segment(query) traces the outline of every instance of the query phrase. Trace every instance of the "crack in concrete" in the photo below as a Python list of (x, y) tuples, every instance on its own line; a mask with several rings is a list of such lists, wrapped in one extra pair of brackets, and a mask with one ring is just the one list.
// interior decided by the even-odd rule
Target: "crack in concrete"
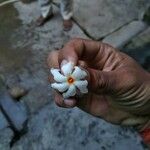
[(21, 137), (28, 133), (28, 129), (26, 125), (21, 131), (18, 131), (11, 128), (14, 133), (14, 135), (10, 142), (10, 148), (12, 148), (15, 143), (21, 139)]
[(128, 25), (132, 22), (135, 21), (139, 21), (136, 19), (134, 19), (121, 26), (115, 30), (107, 34), (101, 38), (102, 40), (106, 37), (118, 31), (122, 28)]
[(3, 108), (0, 106), (0, 108), (2, 112), (7, 120), (9, 124), (9, 128), (13, 131), (14, 135), (10, 142), (10, 149), (19, 139), (20, 141), (20, 138), (28, 132), (27, 126), (28, 118), (23, 124), (23, 128), (19, 131), (16, 129), (13, 123)]
[[(134, 19), (124, 24), (115, 30), (111, 32), (110, 32), (104, 36), (100, 38), (98, 38), (98, 39), (89, 34), (87, 30), (83, 27), (82, 27), (78, 21), (73, 17), (72, 20), (73, 18), (73, 20), (76, 24), (88, 38), (89, 38), (96, 41), (100, 41), (107, 37), (108, 36), (118, 31), (122, 28), (128, 25), (132, 22), (134, 21), (138, 21), (138, 19)], [(59, 8), (59, 4), (54, 2), (53, 3), (54, 5)]]
[(73, 20), (76, 24), (82, 31), (87, 37), (93, 40), (97, 40), (89, 34), (86, 30), (86, 29), (83, 28), (74, 17), (72, 18)]

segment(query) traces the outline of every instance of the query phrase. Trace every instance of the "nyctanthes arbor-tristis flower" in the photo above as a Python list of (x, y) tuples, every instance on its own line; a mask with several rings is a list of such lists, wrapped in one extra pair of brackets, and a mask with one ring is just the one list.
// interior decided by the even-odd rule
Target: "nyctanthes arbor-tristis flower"
[(51, 84), (51, 87), (60, 92), (61, 92), (65, 100), (66, 99), (70, 97), (75, 96), (77, 93), (77, 89), (82, 93), (88, 93), (88, 91), (87, 87), (88, 83), (86, 79), (85, 81), (85, 77), (87, 76), (87, 73), (83, 70), (78, 67), (79, 66), (74, 66), (73, 63), (69, 62), (63, 65), (62, 66), (60, 71), (60, 69), (56, 69), (52, 68), (51, 70), (52, 76), (53, 74), (54, 79), (56, 82)]

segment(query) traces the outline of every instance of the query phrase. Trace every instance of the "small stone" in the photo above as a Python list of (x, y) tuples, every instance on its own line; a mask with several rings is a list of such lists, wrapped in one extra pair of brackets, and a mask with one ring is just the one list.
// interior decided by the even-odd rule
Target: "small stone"
[(3, 110), (7, 116), (7, 117), (11, 123), (14, 128), (19, 131), (21, 131), (24, 127), (26, 124), (28, 117), (28, 115), (27, 110), (25, 105), (19, 102), (17, 102), (13, 101), (6, 91), (5, 92), (1, 92), (0, 95), (0, 105)]
[(28, 91), (22, 87), (18, 86), (14, 86), (16, 87), (12, 87), (9, 91), (10, 95), (15, 99), (17, 99), (17, 100), (26, 95)]

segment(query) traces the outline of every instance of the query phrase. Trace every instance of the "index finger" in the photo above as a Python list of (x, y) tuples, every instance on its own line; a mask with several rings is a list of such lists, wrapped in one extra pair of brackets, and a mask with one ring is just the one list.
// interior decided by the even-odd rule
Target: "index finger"
[[(93, 61), (97, 62), (101, 61), (101, 66), (107, 60), (105, 56), (112, 52), (114, 49), (110, 46), (101, 42), (89, 40), (83, 39), (73, 39), (65, 45), (63, 49), (62, 48), (59, 54), (59, 58), (58, 59), (60, 65), (63, 60), (71, 61), (75, 65), (77, 65), (79, 60), (81, 60), (89, 62)], [(107, 51), (107, 53), (104, 52)], [(104, 59), (105, 57), (105, 61)]]

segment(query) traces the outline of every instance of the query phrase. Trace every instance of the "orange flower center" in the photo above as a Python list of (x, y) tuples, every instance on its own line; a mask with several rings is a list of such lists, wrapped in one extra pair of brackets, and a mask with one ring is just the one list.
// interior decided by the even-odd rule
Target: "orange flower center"
[(72, 84), (74, 81), (75, 80), (71, 77), (69, 77), (67, 81), (68, 81), (69, 84)]

